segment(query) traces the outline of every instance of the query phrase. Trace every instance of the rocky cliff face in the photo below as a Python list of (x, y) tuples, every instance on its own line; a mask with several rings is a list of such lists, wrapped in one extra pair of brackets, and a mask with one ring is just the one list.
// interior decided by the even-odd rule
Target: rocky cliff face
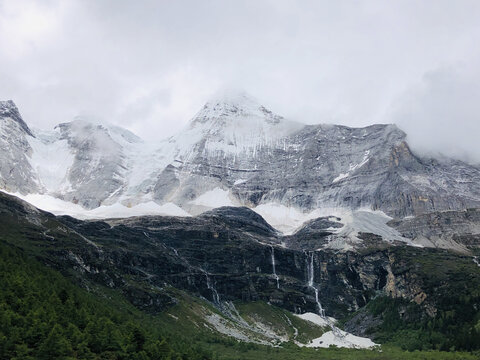
[(74, 156), (71, 166), (68, 170), (66, 179), (71, 185), (59, 194), (65, 200), (80, 204), (89, 209), (98, 207), (112, 197), (121, 193), (126, 186), (126, 176), (127, 161), (122, 144), (114, 140), (109, 129), (101, 125), (95, 125), (81, 120), (77, 120), (72, 122), (58, 125), (59, 140), (66, 140)]
[(15, 104), (11, 101), (0, 101), (0, 188), (4, 189), (11, 192), (18, 192), (24, 194), (42, 191), (38, 181), (37, 174), (30, 164), (29, 159), (32, 154), (33, 150), (28, 141), (28, 137), (32, 137), (32, 133), (21, 117)]
[(429, 247), (446, 248), (468, 253), (474, 251), (480, 247), (480, 211), (477, 209), (468, 209), (461, 211), (456, 211), (436, 212), (399, 220), (392, 220), (388, 224), (396, 229), (405, 236), (413, 240), (414, 243)]
[[(136, 306), (151, 311), (159, 311), (176, 300), (161, 290), (169, 285), (206, 298), (221, 309), (225, 302), (236, 300), (250, 301), (263, 300), (297, 313), (320, 312), (320, 305), (329, 316), (342, 317), (364, 306), (379, 293), (416, 302), (424, 309), (426, 316), (434, 316), (438, 298), (435, 293), (448, 286), (448, 277), (458, 276), (444, 264), (460, 264), (472, 274), (480, 275), (480, 269), (471, 258), (440, 250), (398, 246), (376, 241), (373, 235), (363, 234), (364, 238), (372, 237), (368, 247), (356, 252), (339, 252), (331, 250), (309, 251), (290, 249), (280, 246), (285, 240), (259, 216), (247, 208), (223, 208), (194, 218), (147, 217), (102, 221), (81, 221), (68, 217), (53, 217), (7, 195), (0, 195), (0, 231), (4, 240), (34, 252), (43, 261), (77, 277), (78, 281), (86, 285), (91, 282), (118, 289)], [(447, 276), (433, 281), (429, 271)], [(437, 263), (441, 270), (429, 269), (430, 263)], [(315, 294), (318, 290), (318, 302)]]
[(146, 144), (128, 131), (112, 126), (95, 125), (81, 120), (59, 125), (55, 132), (43, 132), (34, 137), (11, 102), (4, 102), (0, 114), (3, 138), (0, 176), (3, 189), (25, 193), (42, 193), (80, 204), (89, 210), (102, 205), (121, 204), (131, 206), (152, 200), (159, 204), (174, 203), (193, 215), (223, 205), (241, 205), (254, 208), (260, 205), (276, 204), (302, 212), (330, 208), (381, 210), (396, 218), (446, 210), (459, 210), (480, 205), (480, 168), (457, 161), (420, 158), (412, 153), (406, 141), (406, 135), (394, 125), (374, 125), (363, 128), (352, 128), (334, 125), (304, 125), (289, 121), (273, 113), (243, 93), (211, 100), (192, 120), (184, 131), (173, 137), (154, 144)]

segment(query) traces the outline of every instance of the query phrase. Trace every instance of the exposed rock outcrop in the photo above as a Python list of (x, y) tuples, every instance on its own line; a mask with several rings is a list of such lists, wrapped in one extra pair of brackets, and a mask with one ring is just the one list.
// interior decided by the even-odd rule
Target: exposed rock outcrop
[[(222, 97), (208, 102), (183, 131), (173, 137), (148, 145), (128, 131), (111, 125), (99, 125), (83, 120), (60, 124), (54, 132), (43, 132), (35, 139), (12, 102), (3, 102), (0, 109), (0, 130), (3, 138), (0, 162), (0, 188), (27, 193), (38, 192), (79, 204), (89, 209), (119, 203), (129, 206), (153, 200), (159, 204), (174, 203), (193, 215), (217, 206), (233, 204), (253, 207), (263, 204), (277, 204), (305, 212), (321, 208), (367, 209), (380, 210), (395, 218), (447, 210), (459, 210), (480, 206), (480, 168), (458, 161), (443, 159), (422, 158), (412, 153), (406, 141), (406, 134), (394, 125), (381, 124), (358, 128), (334, 125), (303, 125), (274, 114), (244, 93)], [(224, 201), (197, 205), (198, 198), (213, 190), (225, 192)], [(53, 160), (62, 164), (61, 168), (53, 168), (48, 160), (53, 155), (57, 156)]]

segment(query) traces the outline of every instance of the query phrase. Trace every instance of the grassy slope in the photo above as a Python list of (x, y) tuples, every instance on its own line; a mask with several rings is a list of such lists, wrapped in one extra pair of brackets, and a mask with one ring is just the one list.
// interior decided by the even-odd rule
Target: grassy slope
[[(0, 243), (0, 272), (2, 279), (0, 315), (3, 323), (0, 332), (0, 349), (2, 358), (49, 358), (49, 343), (56, 358), (153, 358), (163, 351), (187, 359), (197, 358), (240, 359), (403, 359), (473, 359), (477, 357), (468, 354), (427, 352), (407, 353), (394, 348), (385, 348), (383, 352), (339, 349), (324, 349), (316, 350), (297, 347), (291, 343), (279, 348), (243, 343), (217, 334), (204, 326), (203, 311), (216, 311), (203, 301), (172, 289), (170, 290), (182, 300), (164, 313), (154, 316), (143, 313), (129, 304), (114, 290), (99, 288), (95, 289), (96, 296), (75, 286), (61, 275), (25, 255), (20, 251)], [(263, 303), (237, 304), (241, 314), (251, 319), (259, 315), (275, 323), (281, 323), (286, 312)], [(95, 338), (105, 336), (102, 331), (115, 335), (116, 344), (95, 344)], [(135, 349), (135, 332), (139, 329), (139, 338), (146, 337), (142, 349)], [(294, 325), (300, 329), (306, 325), (291, 315), (287, 315)], [(100, 320), (109, 325), (96, 330), (89, 322), (96, 324)], [(305, 329), (307, 334), (314, 335), (315, 329)]]
[[(283, 333), (290, 338), (304, 344), (315, 338), (320, 337), (326, 330), (310, 322), (305, 321), (295, 316), (291, 313), (283, 309), (269, 305), (264, 302), (256, 301), (257, 302), (241, 303), (236, 304), (239, 314), (250, 324), (254, 325), (259, 321), (271, 328), (279, 329), (281, 333)], [(295, 330), (296, 328), (299, 334), (295, 335)]]

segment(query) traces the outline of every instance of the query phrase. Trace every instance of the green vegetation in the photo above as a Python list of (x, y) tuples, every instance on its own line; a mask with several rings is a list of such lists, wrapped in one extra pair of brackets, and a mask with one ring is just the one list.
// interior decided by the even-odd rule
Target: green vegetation
[(200, 349), (194, 349), (189, 346), (182, 346), (183, 351), (175, 351), (170, 344), (160, 333), (161, 329), (144, 325), (134, 311), (128, 311), (125, 307), (114, 306), (108, 301), (103, 301), (75, 286), (58, 273), (25, 256), (19, 251), (0, 244), (0, 359), (68, 359), (72, 358), (87, 359), (178, 359), (184, 358), (195, 359), (211, 358)]
[[(408, 248), (397, 248), (395, 256), (399, 259), (404, 259), (397, 266), (397, 272), (407, 271), (419, 279), (422, 285), (423, 296), (420, 296), (421, 305), (399, 298), (394, 299), (384, 296), (373, 299), (361, 312), (368, 312), (381, 320), (381, 324), (369, 330), (370, 334), (375, 334), (376, 340), (383, 344), (388, 343), (398, 346), (405, 350), (428, 350), (432, 349), (446, 351), (471, 351), (480, 349), (480, 310), (477, 306), (480, 302), (480, 272), (470, 256), (462, 257), (447, 251), (429, 249), (415, 250)], [(426, 294), (436, 294), (432, 303)], [(425, 313), (426, 308), (430, 316)]]
[[(171, 288), (171, 292), (183, 300), (165, 312), (155, 316), (144, 314), (123, 300), (115, 290), (97, 289), (95, 295), (77, 287), (57, 272), (24, 255), (21, 251), (0, 243), (0, 352), (0, 359), (217, 359), (222, 360), (247, 359), (380, 359), (478, 359), (478, 354), (436, 352), (406, 352), (394, 347), (385, 347), (380, 351), (338, 349), (334, 348), (317, 350), (298, 347), (291, 342), (276, 348), (237, 341), (231, 338), (220, 336), (202, 326), (202, 313), (215, 310), (201, 300)], [(251, 303), (236, 306), (246, 315), (259, 314), (272, 321), (280, 321), (286, 312), (263, 303)], [(289, 319), (299, 330), (305, 324), (290, 315)]]
[[(243, 303), (235, 304), (240, 314), (249, 324), (253, 324), (260, 322), (273, 329), (279, 330), (289, 337), (289, 338), (305, 344), (312, 340), (321, 336), (326, 330), (310, 322), (301, 319), (286, 310), (269, 305), (267, 303), (259, 301)], [(295, 333), (295, 329), (297, 330), (297, 334)]]
[(452, 297), (459, 302), (445, 309), (439, 308), (434, 318), (423, 316), (419, 306), (401, 299), (394, 299), (386, 297), (380, 297), (373, 300), (367, 305), (367, 309), (374, 315), (382, 319), (381, 325), (369, 331), (376, 334), (376, 340), (382, 343), (388, 343), (396, 345), (405, 350), (426, 350), (435, 349), (445, 351), (464, 350), (471, 351), (480, 349), (480, 314), (477, 310), (470, 308), (471, 302), (452, 293)]
[[(274, 347), (242, 342), (215, 332), (205, 321), (205, 314), (219, 313), (208, 303), (177, 289), (168, 287), (157, 291), (166, 291), (179, 302), (162, 313), (148, 314), (137, 309), (123, 297), (121, 288), (111, 289), (89, 280), (77, 271), (63, 269), (67, 277), (43, 264), (58, 266), (58, 262), (51, 261), (52, 254), (60, 258), (71, 249), (82, 249), (86, 242), (73, 232), (66, 231), (53, 217), (43, 224), (48, 229), (43, 235), (39, 228), (12, 215), (2, 214), (0, 227), (0, 359), (216, 359), (221, 360), (246, 359), (296, 359), (376, 359), (380, 360), (411, 359), (479, 359), (480, 318), (476, 306), (480, 301), (480, 273), (470, 257), (463, 257), (446, 252), (397, 248), (395, 256), (401, 261), (396, 262), (396, 274), (408, 272), (421, 279), (423, 291), (435, 295), (435, 317), (427, 317), (417, 304), (398, 299), (379, 297), (370, 302), (365, 310), (384, 320), (378, 328), (372, 330), (377, 336), (376, 341), (385, 344), (381, 350), (321, 349), (301, 348), (290, 342)], [(298, 329), (296, 340), (304, 343), (321, 335), (322, 330), (299, 319), (286, 311), (262, 302), (234, 304), (246, 322), (258, 321), (284, 331), (292, 338), (294, 334), (293, 327)], [(145, 283), (126, 276), (129, 286), (141, 286)], [(55, 241), (50, 241), (48, 235), (54, 235)], [(83, 289), (74, 283), (83, 283)]]

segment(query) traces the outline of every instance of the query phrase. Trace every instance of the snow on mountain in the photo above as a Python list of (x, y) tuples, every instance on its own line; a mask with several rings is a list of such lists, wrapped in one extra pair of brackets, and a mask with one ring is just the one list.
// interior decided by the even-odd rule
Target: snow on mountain
[(214, 189), (206, 192), (195, 199), (191, 201), (192, 204), (202, 206), (209, 208), (215, 208), (225, 206), (235, 206), (231, 199), (228, 191), (218, 188)]
[(57, 199), (54, 210), (67, 204), (76, 205), (71, 210), (77, 217), (82, 212), (102, 216), (168, 212), (177, 215), (194, 215), (219, 206), (247, 206), (254, 209), (280, 230), (290, 234), (305, 222), (320, 216), (331, 215), (342, 217), (344, 228), (337, 234), (354, 240), (359, 231), (375, 231), (379, 235), (398, 240), (398, 235), (390, 231), (380, 213), (397, 218), (441, 210), (455, 210), (480, 206), (480, 168), (458, 161), (420, 158), (410, 151), (404, 133), (394, 125), (376, 125), (360, 128), (332, 125), (305, 125), (290, 121), (272, 112), (243, 92), (229, 92), (208, 101), (184, 129), (175, 136), (152, 143), (145, 142), (129, 131), (116, 126), (83, 119), (61, 124), (51, 131), (30, 130), (12, 101), (0, 102), (0, 188), (13, 193), (48, 196), (47, 204), (52, 204), (51, 199)]
[(119, 203), (115, 203), (111, 205), (103, 205), (94, 209), (89, 210), (77, 204), (59, 199), (50, 195), (42, 194), (31, 194), (23, 195), (19, 193), (7, 193), (28, 202), (38, 208), (52, 213), (56, 215), (68, 215), (80, 219), (124, 218), (128, 217), (148, 215), (173, 216), (187, 217), (191, 215), (173, 203), (168, 203), (160, 205), (152, 201), (143, 203), (129, 207), (123, 205)]
[(177, 136), (176, 140), (179, 144), (185, 161), (189, 160), (195, 150), (220, 156), (232, 155), (237, 156), (248, 156), (255, 157), (256, 152), (262, 148), (271, 146), (292, 133), (301, 129), (303, 125), (295, 122), (289, 121), (271, 112), (245, 93), (229, 93), (216, 99), (211, 100), (195, 115), (186, 131)]
[(60, 133), (56, 131), (52, 132), (35, 131), (35, 137), (29, 137), (28, 141), (33, 151), (29, 159), (29, 163), (37, 174), (41, 185), (47, 192), (52, 193), (56, 192), (61, 193), (71, 187), (68, 178), (68, 171), (72, 168), (74, 161), (74, 154), (66, 139), (61, 139)]
[(20, 127), (21, 131), (28, 135), (33, 136), (32, 132), (28, 126), (23, 120), (15, 104), (11, 99), (6, 101), (0, 101), (0, 116), (5, 122), (9, 119), (14, 122)]
[(29, 158), (32, 154), (33, 150), (28, 141), (32, 136), (32, 132), (22, 119), (16, 106), (12, 101), (0, 101), (0, 188), (9, 191), (14, 191), (24, 194), (42, 191), (42, 189), (36, 173), (29, 162)]

